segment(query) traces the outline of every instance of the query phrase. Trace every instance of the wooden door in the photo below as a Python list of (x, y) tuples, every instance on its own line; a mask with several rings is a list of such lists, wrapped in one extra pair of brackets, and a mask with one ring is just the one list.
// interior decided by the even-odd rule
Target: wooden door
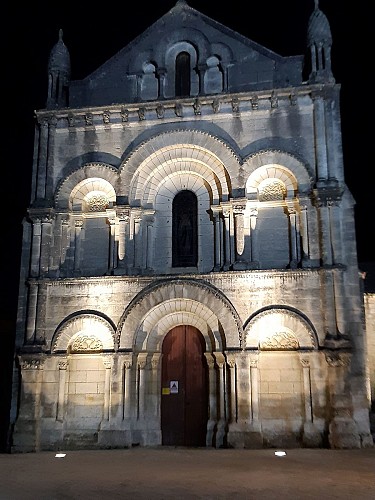
[(204, 354), (205, 350), (205, 343), (202, 335), (195, 327), (182, 325), (171, 330), (166, 336), (163, 342), (161, 414), (162, 440), (162, 445), (187, 446), (205, 446), (208, 414), (208, 379), (207, 366)]

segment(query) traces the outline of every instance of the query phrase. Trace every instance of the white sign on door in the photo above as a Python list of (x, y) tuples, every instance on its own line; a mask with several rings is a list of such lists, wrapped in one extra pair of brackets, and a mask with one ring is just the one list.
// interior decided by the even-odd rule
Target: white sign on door
[(178, 381), (170, 381), (170, 393), (173, 394), (177, 394), (178, 392)]

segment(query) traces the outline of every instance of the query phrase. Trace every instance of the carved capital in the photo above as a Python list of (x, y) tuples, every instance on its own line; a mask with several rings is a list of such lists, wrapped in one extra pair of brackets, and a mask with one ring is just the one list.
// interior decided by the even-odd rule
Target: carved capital
[(58, 363), (58, 369), (61, 370), (66, 370), (69, 364), (67, 359), (62, 359), (64, 360), (59, 360)]

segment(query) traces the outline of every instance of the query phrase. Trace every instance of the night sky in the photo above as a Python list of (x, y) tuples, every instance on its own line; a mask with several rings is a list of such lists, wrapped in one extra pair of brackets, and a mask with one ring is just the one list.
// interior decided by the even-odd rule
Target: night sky
[[(64, 41), (70, 53), (72, 66), (72, 79), (84, 78), (131, 41), (175, 5), (175, 0), (155, 0), (151, 2), (48, 2), (31, 2), (21, 6), (14, 2), (3, 17), (3, 58), (2, 65), (3, 99), (8, 110), (3, 116), (4, 141), (2, 150), (6, 156), (2, 164), (2, 200), (8, 210), (3, 211), (2, 232), (3, 253), (1, 274), (2, 280), (2, 295), (1, 308), (3, 320), (13, 320), (16, 312), (22, 230), (21, 224), (28, 208), (33, 156), (34, 124), (34, 110), (44, 108), (47, 95), (47, 65), (50, 51), (58, 39), (58, 30), (62, 28)], [(370, 245), (375, 226), (370, 211), (370, 188), (373, 192), (374, 165), (371, 157), (372, 131), (370, 116), (372, 112), (371, 64), (374, 58), (370, 42), (372, 16), (368, 2), (345, 2), (341, 0), (320, 0), (319, 6), (329, 20), (333, 37), (332, 56), (332, 68), (337, 83), (341, 84), (341, 105), (344, 161), (346, 181), (356, 201), (355, 208), (359, 262), (375, 261), (375, 254)], [(306, 40), (308, 20), (314, 8), (314, 0), (276, 0), (255, 2), (236, 0), (224, 3), (216, 1), (190, 0), (189, 5), (228, 27), (283, 56), (308, 55)], [(354, 10), (365, 3), (368, 9)]]

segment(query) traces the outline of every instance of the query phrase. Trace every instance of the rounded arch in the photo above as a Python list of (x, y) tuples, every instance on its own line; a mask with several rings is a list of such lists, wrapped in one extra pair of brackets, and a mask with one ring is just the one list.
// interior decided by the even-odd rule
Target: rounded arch
[[(53, 335), (51, 347), (51, 351), (55, 353), (60, 352), (68, 352), (74, 343), (81, 346), (80, 350), (85, 350), (82, 346), (87, 345), (87, 350), (98, 350), (105, 351), (114, 349), (115, 330), (112, 324), (106, 319), (96, 313), (81, 312), (74, 316), (67, 319), (60, 324)], [(98, 347), (93, 348), (94, 345)]]
[(152, 200), (160, 185), (170, 176), (180, 172), (185, 172), (206, 179), (214, 195), (215, 202), (217, 197), (224, 201), (228, 201), (231, 190), (229, 171), (237, 171), (241, 162), (228, 145), (209, 134), (195, 130), (177, 130), (160, 134), (151, 138), (140, 145), (127, 159), (120, 168), (123, 194), (129, 198), (129, 203), (136, 206), (142, 203), (152, 205)]
[(158, 351), (165, 334), (176, 325), (189, 324), (198, 328), (205, 337), (207, 349), (241, 348), (243, 338), (241, 321), (236, 311), (230, 302), (221, 292), (211, 285), (187, 278), (154, 283), (138, 294), (125, 310), (120, 320), (117, 331), (117, 339), (120, 349), (131, 349), (140, 350), (149, 349)]
[(246, 193), (248, 198), (256, 198), (259, 186), (265, 179), (276, 179), (283, 183), (287, 193), (287, 197), (293, 197), (299, 192), (310, 192), (313, 184), (313, 178), (310, 174), (310, 168), (298, 158), (291, 154), (286, 152), (273, 150), (261, 151), (248, 157), (244, 163), (246, 165), (249, 175), (246, 184)]
[(109, 165), (101, 163), (88, 163), (71, 174), (61, 181), (55, 192), (55, 204), (57, 208), (64, 209), (71, 209), (75, 206), (80, 206), (85, 195), (90, 191), (98, 191), (106, 196), (110, 203), (114, 203), (116, 198), (115, 188), (118, 178), (118, 173), (116, 169)]
[(317, 334), (311, 323), (303, 316), (299, 313), (289, 308), (274, 306), (258, 312), (251, 317), (245, 327), (244, 332), (246, 348), (254, 348), (262, 350), (276, 350), (317, 349), (318, 345)]

